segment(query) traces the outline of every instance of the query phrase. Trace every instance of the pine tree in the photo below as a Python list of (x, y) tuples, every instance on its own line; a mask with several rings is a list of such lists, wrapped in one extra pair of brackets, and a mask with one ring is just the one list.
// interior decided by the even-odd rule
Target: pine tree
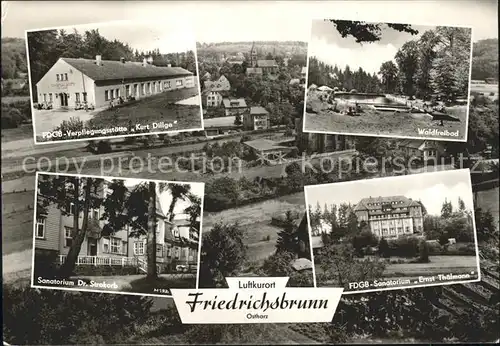
[(297, 253), (299, 249), (299, 241), (297, 232), (297, 228), (295, 225), (294, 219), (291, 211), (287, 211), (285, 217), (284, 225), (283, 230), (278, 233), (278, 238), (276, 244), (276, 248), (277, 252), (286, 252)]

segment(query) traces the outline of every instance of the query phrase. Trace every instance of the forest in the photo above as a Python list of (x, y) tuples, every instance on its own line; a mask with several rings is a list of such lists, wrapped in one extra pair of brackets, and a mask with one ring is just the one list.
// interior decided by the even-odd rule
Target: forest
[(471, 47), (471, 30), (466, 28), (441, 27), (426, 31), (418, 39), (408, 41), (398, 50), (393, 59), (382, 63), (377, 75), (367, 73), (360, 68), (356, 71), (351, 71), (349, 66), (344, 67), (332, 66), (318, 61), (315, 57), (311, 57), (309, 69), (308, 85), (314, 84), (318, 86), (325, 85), (350, 91), (354, 89), (358, 91), (375, 93), (379, 92), (412, 96), (426, 100), (435, 95), (452, 100), (466, 96), (469, 83), (470, 51)]
[[(182, 67), (196, 74), (196, 63), (194, 51), (162, 54), (158, 48), (150, 51), (141, 51), (135, 50), (126, 43), (115, 40), (110, 40), (101, 35), (98, 29), (89, 30), (82, 33), (75, 29), (71, 32), (62, 29), (60, 30), (52, 30), (29, 32), (27, 36), (30, 60), (31, 86), (34, 92), (36, 84), (60, 57), (95, 59), (95, 55), (101, 55), (103, 60), (114, 60), (118, 61), (123, 57), (127, 61), (142, 61), (144, 57), (153, 57), (153, 64), (159, 66), (165, 66), (169, 65)], [(36, 96), (36, 92), (32, 93)]]

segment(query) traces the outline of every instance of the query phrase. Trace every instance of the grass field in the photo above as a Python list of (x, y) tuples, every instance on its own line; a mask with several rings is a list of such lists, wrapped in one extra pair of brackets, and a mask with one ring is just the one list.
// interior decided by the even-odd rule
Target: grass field
[[(182, 130), (193, 129), (198, 129), (202, 127), (201, 119), (202, 117), (199, 105), (181, 105), (175, 104), (175, 102), (198, 95), (198, 87), (193, 88), (176, 90), (155, 95), (139, 100), (129, 105), (125, 105), (117, 108), (104, 110), (96, 114), (88, 123), (89, 127), (94, 128), (107, 128), (115, 126), (128, 126), (130, 122), (134, 125), (138, 124), (150, 126), (150, 132), (158, 132)], [(152, 127), (155, 122), (176, 123), (171, 129), (153, 129)]]
[(18, 140), (23, 139), (32, 139), (33, 137), (33, 128), (32, 124), (23, 124), (18, 127), (19, 128), (7, 129), (3, 129), (1, 135), (1, 141), (2, 145), (9, 142)]
[[(483, 93), (486, 96), (488, 96), (492, 98), (498, 98), (499, 94), (499, 85), (497, 84), (477, 84), (471, 83), (470, 87), (470, 91), (473, 92)], [(493, 95), (489, 94), (493, 93)]]
[[(12, 193), (2, 194), (2, 251), (3, 255), (32, 248), (33, 226), (33, 217), (34, 191), (28, 191), (26, 192)], [(4, 262), (4, 267), (10, 264)]]
[[(247, 258), (248, 262), (260, 262), (268, 257), (274, 252), (278, 233), (282, 229), (271, 224), (271, 218), (278, 213), (284, 213), (289, 210), (305, 212), (305, 204), (304, 193), (297, 193), (271, 200), (252, 204), (236, 208), (229, 209), (216, 213), (204, 213), (203, 218), (203, 232), (209, 232), (215, 223), (221, 221), (226, 224), (238, 223), (245, 230), (245, 243), (248, 247)], [(269, 236), (269, 240), (264, 239)]]
[(405, 112), (378, 111), (367, 107), (363, 107), (363, 111), (360, 116), (354, 116), (344, 115), (329, 109), (327, 103), (321, 101), (316, 97), (308, 95), (308, 108), (312, 108), (316, 113), (305, 113), (305, 131), (318, 132), (330, 132), (344, 134), (384, 136), (393, 137), (393, 136), (416, 137), (433, 137), (438, 138), (455, 139), (458, 137), (422, 135), (418, 134), (418, 129), (436, 129), (440, 131), (448, 130), (450, 132), (454, 132), (459, 131), (458, 139), (464, 139), (467, 120), (467, 106), (457, 106), (449, 108), (448, 112), (452, 115), (459, 118), (460, 122), (445, 121), (444, 126), (440, 126), (440, 122), (433, 120), (428, 116), (420, 114), (412, 114)]

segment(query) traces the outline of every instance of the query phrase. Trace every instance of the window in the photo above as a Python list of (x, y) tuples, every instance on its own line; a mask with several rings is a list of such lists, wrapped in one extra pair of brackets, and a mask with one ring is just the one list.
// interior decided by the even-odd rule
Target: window
[(36, 227), (36, 238), (42, 238), (42, 240), (45, 236), (45, 218), (37, 218)]
[(115, 94), (116, 99), (117, 98), (120, 97), (120, 90), (118, 89), (116, 89)]
[(151, 83), (149, 82), (148, 81), (147, 86), (148, 91), (151, 95), (152, 92)]
[(170, 245), (169, 244), (165, 244), (166, 250), (166, 255), (167, 257), (171, 257), (172, 255), (172, 249)]
[(105, 101), (108, 101), (109, 99), (109, 94), (108, 90), (105, 90)]
[(103, 240), (103, 252), (105, 253), (109, 253), (109, 239), (107, 238), (102, 238)]
[(113, 89), (111, 90), (110, 91), (110, 98), (113, 99), (115, 98), (114, 91), (114, 89)]
[(174, 252), (175, 250), (175, 259), (180, 259), (180, 249), (179, 247), (175, 247)]
[(83, 102), (87, 102), (87, 93), (85, 92), (82, 93), (83, 97)]
[(165, 81), (163, 84), (165, 89), (169, 89), (171, 86), (170, 81)]
[(145, 242), (143, 241), (138, 241), (134, 242), (134, 254), (137, 255), (144, 255), (145, 251)]
[(112, 237), (110, 239), (110, 252), (114, 254), (121, 254), (121, 248), (122, 242), (121, 244), (121, 239)]
[(181, 80), (176, 80), (176, 86), (178, 86), (178, 87), (183, 85), (183, 81)]
[(75, 97), (76, 103), (79, 103), (80, 101), (80, 93), (76, 92), (78, 93), (75, 93)]
[(156, 244), (156, 256), (163, 257), (163, 246), (160, 244)]
[(60, 81), (60, 77), (59, 74), (56, 74), (57, 81)]
[(146, 85), (143, 83), (141, 83), (142, 94), (144, 94), (142, 95), (146, 94)]
[(93, 209), (92, 212), (92, 217), (97, 220), (99, 219), (99, 209)]
[(64, 246), (67, 247), (71, 247), (72, 243), (72, 229), (68, 227), (66, 227), (65, 230), (65, 241)]
[(64, 80), (68, 81), (66, 80), (68, 80), (68, 76), (66, 72), (64, 75)]
[(49, 93), (49, 102), (52, 103), (53, 101), (53, 94), (51, 93)]

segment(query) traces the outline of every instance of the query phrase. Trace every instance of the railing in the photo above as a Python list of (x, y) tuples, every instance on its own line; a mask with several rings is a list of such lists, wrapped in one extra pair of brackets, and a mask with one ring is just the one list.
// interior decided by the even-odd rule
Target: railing
[[(139, 264), (137, 258), (124, 257), (120, 258), (95, 256), (78, 256), (75, 265), (82, 265), (105, 266), (138, 266)], [(59, 263), (62, 264), (66, 261), (67, 255), (59, 255)]]

